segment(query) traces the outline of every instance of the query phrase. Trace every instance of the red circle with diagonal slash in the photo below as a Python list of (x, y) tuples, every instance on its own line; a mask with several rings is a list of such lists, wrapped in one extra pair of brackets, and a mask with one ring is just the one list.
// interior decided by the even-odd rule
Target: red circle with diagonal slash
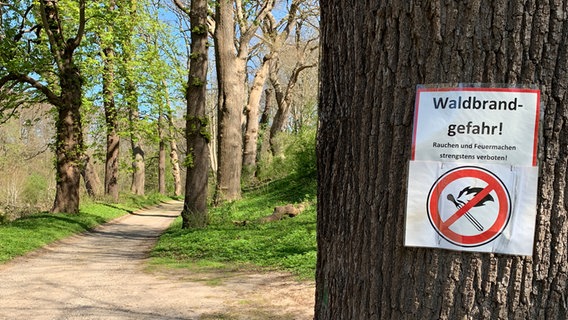
[[(510, 212), (511, 210), (509, 193), (502, 181), (493, 173), (483, 168), (470, 166), (456, 168), (445, 173), (434, 183), (428, 195), (427, 206), (428, 217), (433, 227), (443, 238), (456, 245), (466, 247), (474, 247), (483, 245), (492, 241), (501, 234), (507, 225), (510, 218)], [(491, 192), (497, 195), (498, 211), (497, 218), (491, 226), (487, 229), (478, 234), (472, 235), (463, 235), (450, 229), (451, 226), (481, 200)], [(457, 210), (454, 214), (444, 221), (441, 218), (439, 209), (440, 197), (445, 188), (451, 183), (462, 178), (472, 178), (480, 180), (487, 184), (483, 189), (462, 207)]]

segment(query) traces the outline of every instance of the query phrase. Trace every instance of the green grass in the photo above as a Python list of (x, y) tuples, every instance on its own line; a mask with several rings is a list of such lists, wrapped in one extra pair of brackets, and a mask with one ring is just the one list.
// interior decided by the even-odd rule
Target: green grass
[(24, 217), (6, 224), (0, 225), (0, 263), (3, 263), (16, 257), (37, 249), (55, 241), (62, 239), (73, 234), (83, 232), (91, 229), (100, 224), (133, 211), (140, 207), (158, 203), (160, 199), (164, 201), (165, 197), (150, 196), (152, 197), (138, 197), (136, 201), (131, 199), (120, 204), (114, 205), (92, 202), (88, 200), (81, 204), (79, 213), (74, 215), (41, 213)]
[[(313, 279), (315, 274), (316, 248), (316, 214), (315, 201), (316, 183), (314, 179), (288, 177), (245, 192), (242, 200), (226, 204), (209, 210), (210, 222), (208, 227), (203, 229), (181, 230), (181, 219), (176, 220), (162, 236), (152, 253), (154, 264), (169, 264), (173, 267), (203, 265), (209, 265), (213, 268), (233, 268), (237, 266), (242, 268), (259, 267), (289, 271), (304, 279)], [(302, 202), (308, 205), (306, 210), (296, 217), (264, 224), (252, 222), (244, 226), (236, 226), (233, 221), (253, 221), (260, 217), (270, 215), (275, 206)]]

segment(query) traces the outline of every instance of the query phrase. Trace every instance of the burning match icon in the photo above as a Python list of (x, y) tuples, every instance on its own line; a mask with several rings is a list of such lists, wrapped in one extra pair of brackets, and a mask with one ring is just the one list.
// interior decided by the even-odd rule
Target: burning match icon
[[(470, 200), (476, 195), (483, 190), (483, 188), (475, 187), (468, 187), (459, 192), (457, 199), (451, 194), (447, 194), (447, 199), (453, 203), (458, 209), (462, 207)], [(465, 212), (465, 216), (468, 220), (477, 230), (482, 231), (484, 230), (484, 226), (469, 212)], [(479, 207), (484, 206), (487, 201), (494, 201), (493, 197), (489, 193), (472, 207)]]

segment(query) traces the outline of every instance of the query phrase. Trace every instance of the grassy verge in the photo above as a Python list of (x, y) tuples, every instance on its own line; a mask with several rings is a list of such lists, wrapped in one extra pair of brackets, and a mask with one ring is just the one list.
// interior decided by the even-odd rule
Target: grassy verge
[(73, 234), (83, 232), (93, 228), (98, 225), (133, 211), (144, 206), (147, 206), (158, 203), (166, 198), (160, 196), (138, 197), (133, 197), (127, 196), (122, 204), (113, 205), (88, 201), (81, 204), (80, 213), (74, 215), (62, 214), (54, 214), (42, 213), (28, 216), (0, 226), (0, 263), (3, 263), (13, 258), (42, 247), (57, 240), (61, 239)]
[[(163, 234), (152, 253), (152, 263), (158, 265), (168, 265), (175, 268), (199, 268), (226, 269), (259, 267), (289, 271), (304, 279), (313, 279), (315, 274), (316, 248), (316, 214), (315, 201), (316, 185), (315, 180), (288, 177), (245, 192), (242, 200), (229, 203), (219, 207), (210, 209), (210, 225), (205, 229), (182, 230), (180, 218)], [(274, 207), (291, 203), (302, 203), (307, 204), (306, 210), (296, 217), (263, 224), (252, 222), (242, 226), (235, 225), (233, 221), (251, 221), (271, 214)]]

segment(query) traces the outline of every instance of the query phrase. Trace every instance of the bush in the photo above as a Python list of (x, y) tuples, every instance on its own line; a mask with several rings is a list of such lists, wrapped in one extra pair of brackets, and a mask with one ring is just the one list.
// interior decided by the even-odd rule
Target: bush
[(294, 174), (303, 177), (315, 179), (317, 170), (315, 146), (316, 148), (316, 128), (306, 129), (294, 134), (290, 133), (280, 133), (277, 137), (277, 143), (280, 147), (284, 151), (282, 155), (274, 156), (268, 151), (261, 155), (261, 160), (258, 164), (258, 171), (257, 175), (260, 180), (272, 180), (281, 178), (290, 174)]
[(314, 128), (309, 130), (305, 130), (294, 136), (291, 143), (287, 146), (286, 153), (291, 155), (291, 167), (294, 173), (302, 177), (311, 177), (316, 178), (317, 171), (316, 152), (316, 132)]
[(30, 206), (37, 206), (38, 204), (42, 204), (46, 196), (45, 194), (48, 187), (47, 179), (43, 176), (36, 173), (32, 173), (31, 175), (26, 178), (22, 192), (23, 202)]

